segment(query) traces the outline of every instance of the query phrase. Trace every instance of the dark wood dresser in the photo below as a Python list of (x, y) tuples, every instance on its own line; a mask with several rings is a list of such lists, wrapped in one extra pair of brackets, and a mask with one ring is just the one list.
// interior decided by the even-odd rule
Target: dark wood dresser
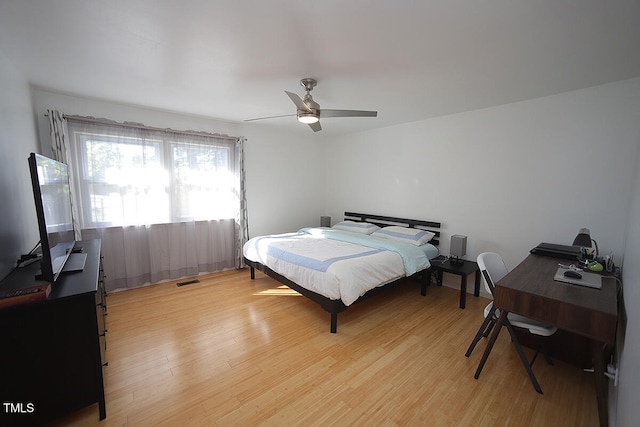
[[(0, 421), (0, 425), (40, 425), (73, 411), (97, 402), (99, 407), (99, 418), (104, 419), (106, 414), (103, 379), (103, 366), (105, 366), (106, 334), (105, 318), (107, 309), (103, 281), (100, 240), (76, 242), (76, 248), (80, 246), (87, 255), (84, 271), (63, 273), (57, 282), (51, 285), (49, 297), (22, 304), (17, 304), (0, 309)], [(39, 262), (29, 266), (17, 269), (0, 283), (0, 292), (12, 289), (33, 287), (45, 283), (34, 278), (39, 271)]]

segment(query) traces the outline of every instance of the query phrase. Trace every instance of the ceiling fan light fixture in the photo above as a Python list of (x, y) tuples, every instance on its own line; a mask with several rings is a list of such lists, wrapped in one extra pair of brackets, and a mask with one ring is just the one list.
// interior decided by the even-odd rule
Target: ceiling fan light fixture
[(299, 112), (297, 116), (298, 121), (305, 124), (313, 124), (318, 122), (319, 121), (319, 117), (315, 114), (311, 112)]
[[(314, 101), (310, 93), (317, 83), (316, 79), (308, 78), (304, 78), (300, 82), (307, 92), (303, 98), (296, 94), (285, 90), (285, 93), (297, 107), (296, 114), (297, 120), (301, 123), (306, 124), (315, 132), (321, 131), (322, 128), (319, 122), (320, 117), (377, 117), (377, 111), (353, 110), (321, 109), (319, 104)], [(265, 117), (257, 119), (250, 119), (247, 121), (279, 117), (292, 116), (290, 115)]]

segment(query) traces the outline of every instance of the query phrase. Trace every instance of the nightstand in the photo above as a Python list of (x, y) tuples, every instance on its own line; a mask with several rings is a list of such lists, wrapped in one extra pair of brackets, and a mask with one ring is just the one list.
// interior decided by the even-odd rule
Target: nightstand
[(460, 300), (459, 305), (461, 309), (465, 308), (466, 295), (467, 291), (467, 276), (475, 272), (474, 293), (475, 298), (479, 296), (480, 288), (480, 271), (477, 263), (473, 261), (463, 260), (459, 263), (453, 263), (442, 255), (430, 260), (431, 265), (428, 276), (427, 285), (431, 284), (431, 273), (436, 273), (437, 281), (438, 285), (442, 285), (442, 275), (444, 271), (461, 277)]

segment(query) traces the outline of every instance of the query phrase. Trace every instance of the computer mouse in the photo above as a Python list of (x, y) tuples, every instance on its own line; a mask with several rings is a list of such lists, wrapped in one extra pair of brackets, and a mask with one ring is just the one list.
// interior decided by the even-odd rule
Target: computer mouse
[(579, 273), (573, 270), (568, 270), (564, 272), (564, 276), (569, 278), (580, 279), (582, 278), (582, 275)]

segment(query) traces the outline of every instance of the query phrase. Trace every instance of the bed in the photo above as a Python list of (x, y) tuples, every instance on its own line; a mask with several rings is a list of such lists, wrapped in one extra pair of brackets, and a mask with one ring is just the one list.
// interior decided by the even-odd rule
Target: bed
[(438, 256), (440, 222), (418, 220), (350, 212), (345, 212), (344, 220), (332, 227), (304, 228), (296, 232), (254, 237), (243, 246), (244, 261), (250, 268), (251, 280), (255, 279), (255, 268), (317, 303), (331, 315), (330, 324), (330, 333), (337, 333), (337, 315), (352, 305), (384, 289), (386, 285), (392, 284), (409, 277), (421, 280), (421, 294), (426, 296), (427, 276), (430, 265), (429, 260)]

